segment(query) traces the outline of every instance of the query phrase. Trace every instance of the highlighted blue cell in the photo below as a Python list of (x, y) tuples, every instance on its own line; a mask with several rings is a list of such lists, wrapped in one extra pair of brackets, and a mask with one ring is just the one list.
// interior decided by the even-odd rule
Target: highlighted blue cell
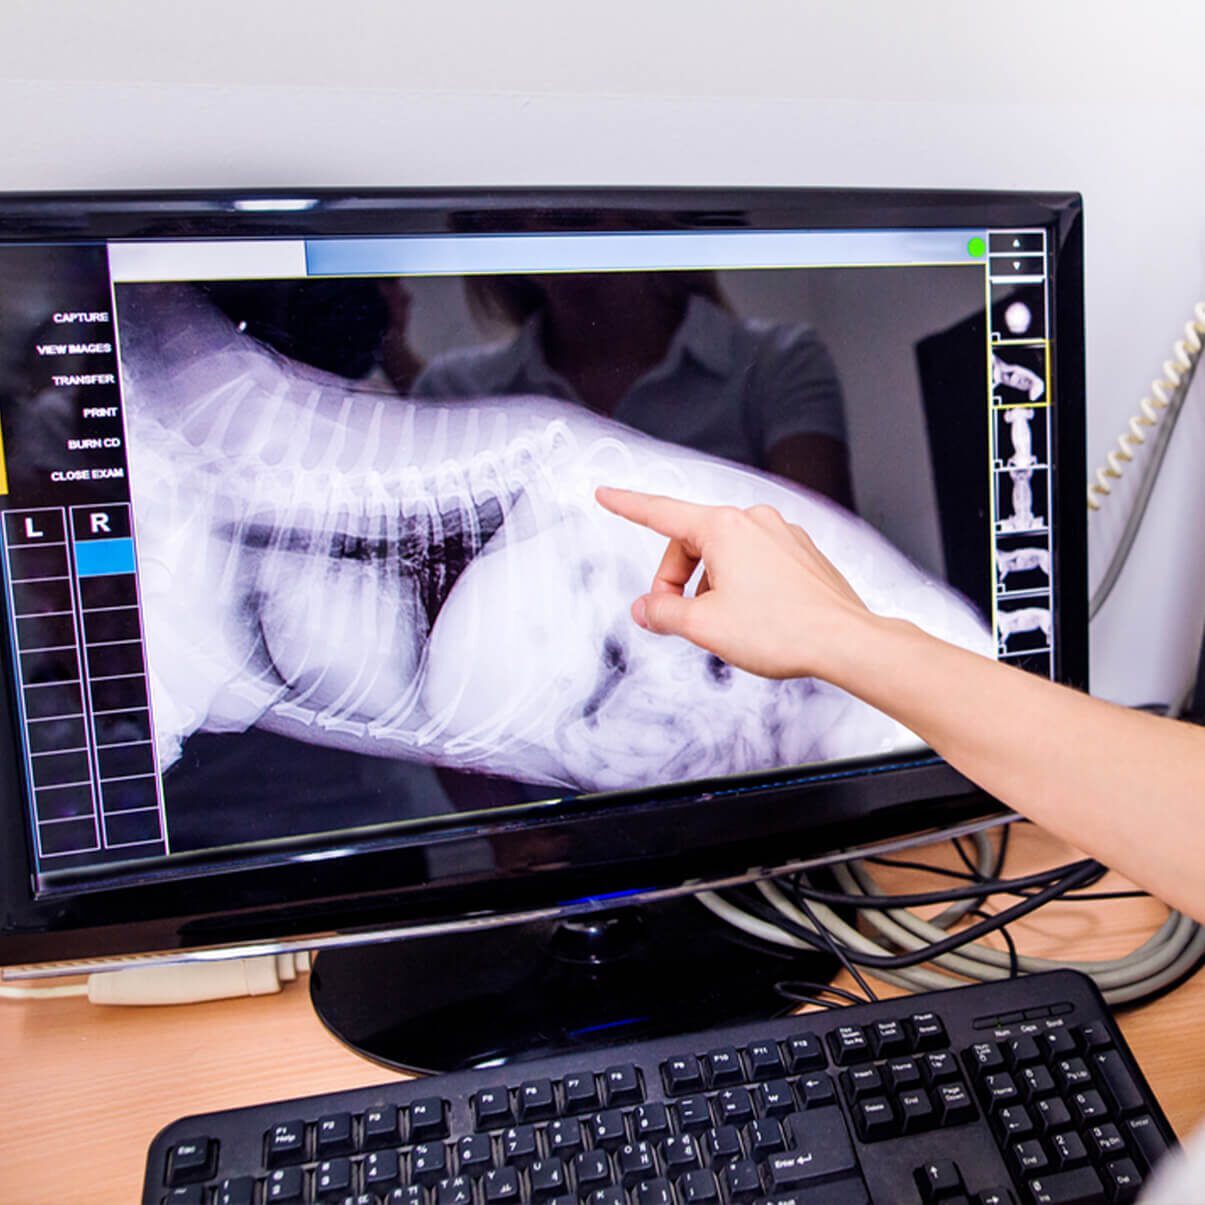
[(131, 574), (135, 572), (135, 558), (132, 538), (125, 538), (79, 542), (75, 543), (75, 558), (77, 574), (80, 578), (116, 574)]

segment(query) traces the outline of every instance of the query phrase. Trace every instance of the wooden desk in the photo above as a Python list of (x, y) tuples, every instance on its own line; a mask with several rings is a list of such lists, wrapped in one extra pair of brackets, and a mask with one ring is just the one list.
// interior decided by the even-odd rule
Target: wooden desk
[[(288, 985), (280, 995), (182, 1007), (99, 1009), (78, 998), (0, 1002), (3, 1121), (0, 1125), (0, 1201), (22, 1205), (133, 1202), (139, 1200), (146, 1147), (157, 1130), (177, 1116), (383, 1082), (390, 1073), (350, 1053), (325, 1031), (310, 1008), (305, 980)], [(1182, 1135), (1205, 1116), (1205, 1043), (1199, 1018), (1205, 1013), (1205, 976), (1199, 976), (1155, 1003), (1120, 1014), (1121, 1027), (1175, 1127)], [(1012, 929), (1022, 951), (1056, 958), (1072, 951), (1077, 958), (1110, 957), (1137, 945), (1164, 915), (1162, 907), (1149, 899), (1055, 905)], [(1072, 851), (1027, 825), (1015, 831), (1008, 869), (1019, 875), (1070, 857)], [(896, 871), (882, 878), (894, 888), (917, 887), (918, 877)], [(934, 849), (925, 856), (949, 864), (949, 852)], [(1123, 885), (1111, 875), (1109, 886)]]

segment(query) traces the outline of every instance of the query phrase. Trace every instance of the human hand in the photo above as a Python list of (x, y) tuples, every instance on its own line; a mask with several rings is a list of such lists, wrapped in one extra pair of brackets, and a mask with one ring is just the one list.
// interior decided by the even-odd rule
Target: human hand
[[(707, 506), (626, 490), (600, 486), (595, 497), (605, 509), (668, 537), (669, 542), (648, 593), (634, 600), (631, 616), (638, 625), (654, 633), (679, 635), (749, 672), (772, 678), (815, 676), (836, 680), (840, 675), (841, 651), (850, 647), (871, 615), (858, 595), (801, 528), (790, 524), (771, 506), (757, 506), (747, 509)], [(700, 564), (704, 569), (694, 596), (686, 596), (685, 587)]]

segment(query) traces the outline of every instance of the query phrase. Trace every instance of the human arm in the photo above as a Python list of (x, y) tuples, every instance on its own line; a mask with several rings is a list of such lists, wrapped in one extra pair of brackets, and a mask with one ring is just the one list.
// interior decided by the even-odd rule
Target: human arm
[[(598, 499), (607, 508), (670, 539), (650, 592), (633, 602), (633, 619), (649, 631), (683, 636), (744, 669), (769, 677), (815, 676), (828, 680), (895, 718), (992, 795), (1197, 918), (1205, 919), (1205, 830), (1199, 813), (1205, 796), (1205, 730), (1111, 705), (942, 642), (908, 622), (873, 615), (809, 538), (770, 508), (709, 508), (625, 491), (601, 490)], [(705, 572), (696, 596), (686, 597), (685, 586), (701, 561)]]

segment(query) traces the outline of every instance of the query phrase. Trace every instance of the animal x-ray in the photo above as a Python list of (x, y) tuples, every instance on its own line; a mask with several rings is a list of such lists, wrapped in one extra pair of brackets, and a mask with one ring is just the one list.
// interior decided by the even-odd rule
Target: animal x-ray
[(307, 745), (532, 784), (549, 794), (629, 788), (921, 747), (914, 734), (833, 686), (815, 680), (769, 681), (741, 672), (682, 640), (644, 633), (630, 620), (630, 601), (648, 588), (665, 540), (602, 511), (592, 495), (604, 483), (741, 507), (766, 502), (806, 529), (875, 612), (906, 618), (959, 645), (991, 656), (993, 636), (974, 606), (905, 557), (869, 524), (820, 494), (754, 469), (659, 440), (570, 403), (538, 396), (429, 401), (406, 398), (301, 365), (244, 334), (194, 287), (142, 284), (121, 290), (122, 368), (158, 765), (168, 772), (193, 735), (263, 730)]

